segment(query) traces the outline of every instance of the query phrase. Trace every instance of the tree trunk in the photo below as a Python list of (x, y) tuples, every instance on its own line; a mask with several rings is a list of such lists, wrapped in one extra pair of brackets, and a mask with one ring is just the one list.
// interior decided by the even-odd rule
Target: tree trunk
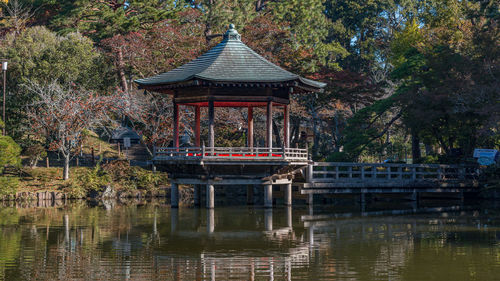
[(64, 159), (63, 176), (63, 180), (68, 180), (69, 178), (69, 174), (70, 158), (70, 154), (68, 153), (69, 154), (64, 154)]
[(412, 129), (412, 153), (413, 163), (419, 163), (419, 162), (421, 158), (420, 141), (420, 139), (416, 130)]
[(118, 48), (117, 51), (117, 68), (121, 84), (122, 88), (122, 89), (124, 92), (128, 92), (128, 86), (125, 74), (125, 65), (123, 57), (123, 53), (121, 48)]

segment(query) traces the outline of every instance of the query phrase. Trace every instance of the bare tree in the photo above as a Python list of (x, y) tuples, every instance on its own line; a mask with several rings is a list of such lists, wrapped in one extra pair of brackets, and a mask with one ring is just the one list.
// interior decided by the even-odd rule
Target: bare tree
[(37, 136), (45, 138), (49, 144), (49, 149), (58, 151), (63, 155), (64, 159), (63, 180), (69, 179), (69, 163), (76, 150), (80, 145), (83, 137), (82, 134), (85, 130), (89, 130), (98, 126), (109, 120), (108, 113), (118, 110), (119, 103), (116, 103), (115, 96), (101, 96), (82, 89), (78, 89), (72, 86), (64, 87), (54, 81), (46, 85), (41, 85), (31, 81), (23, 86), (37, 97), (37, 102), (27, 106), (27, 114), (30, 119), (32, 132)]

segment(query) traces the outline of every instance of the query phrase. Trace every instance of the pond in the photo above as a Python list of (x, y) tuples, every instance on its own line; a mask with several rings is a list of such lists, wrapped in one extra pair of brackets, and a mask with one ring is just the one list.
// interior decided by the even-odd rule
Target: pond
[(160, 202), (152, 202), (126, 205), (113, 202), (91, 206), (86, 202), (74, 202), (58, 208), (32, 208), (0, 207), (0, 280), (409, 280), (500, 280), (500, 213), (494, 204), (490, 206), (442, 204), (419, 206), (402, 204), (391, 209), (376, 205), (366, 207), (363, 211), (355, 207), (315, 207), (312, 211), (306, 206), (280, 207), (270, 210), (248, 206), (221, 206), (211, 210), (183, 207), (176, 210)]

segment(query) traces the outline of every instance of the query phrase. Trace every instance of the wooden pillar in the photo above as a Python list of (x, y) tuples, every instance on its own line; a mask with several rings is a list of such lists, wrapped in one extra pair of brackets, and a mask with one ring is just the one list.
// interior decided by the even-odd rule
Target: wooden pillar
[(284, 205), (289, 206), (293, 205), (292, 204), (292, 184), (290, 183), (285, 185), (284, 200)]
[(214, 143), (214, 103), (212, 100), (208, 102), (209, 108), (208, 107), (209, 127), (208, 135), (209, 143), (209, 147), (213, 148), (215, 146)]
[(288, 105), (285, 105), (284, 108), (284, 146), (285, 148), (289, 148), (290, 133), (289, 118), (289, 112)]
[(253, 143), (254, 130), (253, 113), (253, 107), (249, 106), (248, 109), (248, 132), (247, 139), (248, 147), (252, 148), (254, 146)]
[(272, 105), (272, 101), (268, 101), (267, 103), (266, 118), (266, 147), (268, 148), (272, 148)]
[(195, 106), (195, 146), (197, 147), (201, 147), (200, 136), (200, 106)]
[(174, 143), (174, 147), (179, 147), (179, 109), (178, 104), (174, 102), (173, 119), (174, 124), (173, 125), (173, 133)]
[(178, 208), (179, 204), (179, 195), (178, 184), (176, 183), (172, 183), (171, 186), (171, 208)]
[(272, 208), (273, 206), (272, 190), (272, 186), (271, 184), (267, 184), (265, 185), (264, 186), (264, 207), (267, 208)]
[(214, 207), (214, 186), (210, 184), (207, 184), (206, 187), (206, 208), (209, 209), (213, 209)]

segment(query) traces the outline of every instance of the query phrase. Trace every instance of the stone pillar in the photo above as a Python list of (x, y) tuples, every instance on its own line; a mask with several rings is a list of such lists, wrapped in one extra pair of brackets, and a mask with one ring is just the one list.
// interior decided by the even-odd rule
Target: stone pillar
[(287, 206), (285, 210), (286, 211), (286, 215), (287, 227), (293, 228), (291, 227), (293, 227), (292, 220), (292, 208), (291, 206)]
[(178, 221), (178, 214), (179, 210), (177, 208), (173, 208), (172, 210), (171, 208), (171, 214), (170, 212), (171, 218), (171, 233), (173, 233), (177, 231)]
[(193, 196), (194, 205), (198, 207), (201, 205), (201, 190), (200, 185), (194, 185)]
[(253, 112), (253, 107), (249, 106), (248, 109), (248, 132), (247, 139), (248, 147), (253, 148), (254, 144), (253, 145), (254, 131)]
[(272, 148), (272, 112), (272, 101), (268, 101), (267, 103), (266, 118), (266, 147), (268, 148)]
[(206, 208), (209, 209), (213, 209), (214, 207), (214, 185), (208, 184), (206, 186)]
[(207, 210), (207, 232), (208, 234), (212, 234), (214, 232), (215, 224), (214, 213), (214, 209), (212, 208)]
[(176, 183), (172, 183), (171, 186), (171, 208), (178, 208), (179, 204), (179, 195), (178, 184)]
[(208, 134), (209, 147), (213, 148), (215, 146), (214, 139), (214, 103), (211, 99), (208, 103), (209, 107), (208, 108), (209, 127)]
[(195, 106), (195, 146), (197, 147), (201, 147), (200, 134), (200, 106)]
[(273, 229), (273, 214), (272, 209), (266, 209), (264, 212), (264, 216), (265, 230), (268, 231), (272, 231)]
[(253, 205), (254, 203), (254, 186), (252, 185), (247, 185), (247, 205)]
[(284, 146), (285, 148), (289, 148), (290, 136), (289, 116), (289, 111), (288, 106), (290, 105), (285, 105), (284, 108)]
[(267, 184), (265, 185), (264, 186), (264, 207), (267, 208), (272, 208), (273, 206), (272, 190), (272, 186), (271, 184)]
[(179, 110), (178, 104), (175, 102), (174, 101), (173, 108), (173, 133), (174, 143), (174, 147), (179, 147), (179, 113), (178, 108)]
[(292, 184), (290, 183), (285, 185), (284, 196), (284, 205), (287, 206), (291, 206), (292, 204)]

